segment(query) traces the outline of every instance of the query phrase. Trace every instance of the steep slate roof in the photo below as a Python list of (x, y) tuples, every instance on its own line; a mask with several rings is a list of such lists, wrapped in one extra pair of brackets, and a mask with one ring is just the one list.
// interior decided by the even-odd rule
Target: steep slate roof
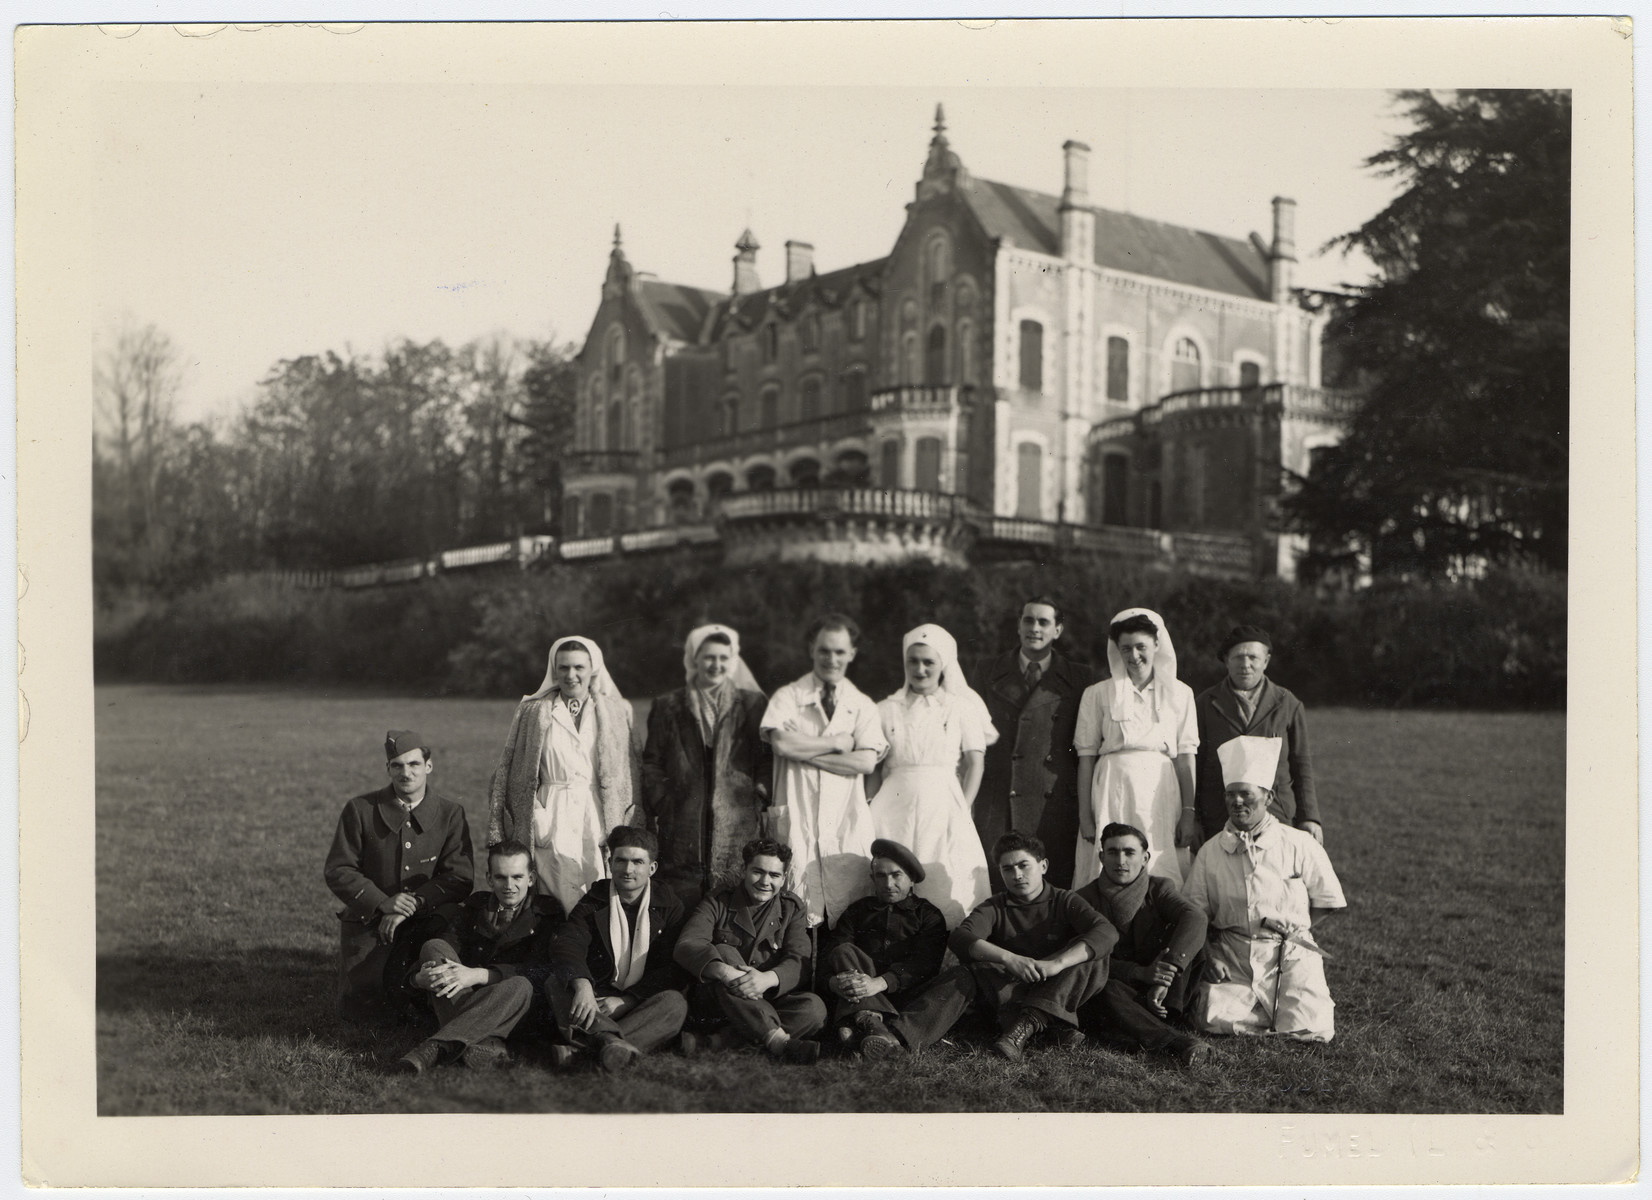
[(736, 315), (742, 315), (752, 324), (758, 323), (768, 311), (772, 298), (789, 302), (794, 309), (804, 301), (810, 291), (834, 293), (834, 300), (839, 299), (860, 278), (877, 279), (887, 261), (886, 257), (840, 268), (792, 283), (784, 283), (742, 296), (713, 295), (717, 310), (705, 332), (707, 341), (718, 341), (724, 324)]
[(723, 298), (721, 294), (704, 289), (652, 279), (639, 279), (635, 293), (647, 319), (657, 331), (679, 340), (692, 343), (697, 341), (709, 310)]
[[(1267, 262), (1252, 243), (1107, 209), (1091, 208), (1095, 216), (1095, 261), (1099, 266), (1260, 300), (1270, 300)], [(1059, 254), (1059, 198), (1006, 184), (971, 177), (963, 191), (974, 212), (990, 236), (1007, 238), (1018, 246), (1051, 255)]]

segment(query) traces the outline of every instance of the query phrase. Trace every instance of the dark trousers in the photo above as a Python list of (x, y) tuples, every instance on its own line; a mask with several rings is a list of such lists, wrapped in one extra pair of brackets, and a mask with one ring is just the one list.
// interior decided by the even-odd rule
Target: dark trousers
[[(782, 1029), (792, 1037), (808, 1037), (823, 1028), (827, 1017), (826, 1005), (818, 996), (809, 992), (794, 992), (771, 999), (763, 998), (749, 1000), (736, 995), (719, 982), (707, 980), (696, 984), (694, 1007), (701, 1013), (718, 1012), (728, 1020), (732, 1033), (746, 1041), (762, 1045), (774, 1030)], [(714, 948), (724, 962), (737, 966), (747, 966), (736, 948), (718, 945)]]
[[(824, 956), (821, 984), (828, 989), (830, 977), (843, 972), (858, 971), (871, 977), (881, 974), (871, 956), (859, 947), (847, 943), (835, 947)], [(855, 1002), (831, 993), (833, 1020), (838, 1025), (852, 1023), (857, 1012), (870, 1010), (892, 1015), (898, 1011), (888, 992), (884, 992)]]
[(991, 964), (966, 964), (944, 972), (914, 996), (888, 1025), (912, 1051), (920, 1050), (942, 1039), (972, 1002), (979, 1002), (996, 1011), (1000, 1028), (1007, 1030), (1026, 1009), (1038, 1010), (1048, 1022), (1077, 1023), (1076, 1009), (1105, 986), (1107, 960), (1091, 960), (1068, 969), (1049, 980), (1026, 984)]
[(1084, 1005), (1079, 1015), (1081, 1025), (1126, 1044), (1150, 1050), (1164, 1050), (1190, 1040), (1189, 1035), (1172, 1027), (1144, 1004), (1135, 985), (1112, 978), (1100, 992)]
[[(553, 976), (545, 981), (544, 992), (560, 1032), (569, 1043), (584, 1048), (591, 1048), (605, 1037), (619, 1037), (646, 1053), (668, 1044), (680, 1033), (688, 1012), (688, 1004), (682, 993), (668, 988), (642, 1000), (616, 1018), (598, 1014), (590, 1030), (581, 1029), (572, 1022), (570, 1012), (574, 989)], [(593, 985), (598, 998), (619, 995), (618, 989), (605, 985)]]
[(384, 991), (383, 972), (390, 953), (390, 946), (379, 941), (376, 923), (368, 924), (340, 919), (339, 966), (336, 1001), (338, 1014), (342, 1020), (354, 1022), (386, 1020), (393, 1014)]
[[(438, 1029), (432, 1036), (433, 1040), (468, 1046), (490, 1037), (507, 1038), (533, 1007), (534, 989), (530, 981), (521, 977), (507, 977), (498, 982), (470, 987), (448, 998), (432, 995), (432, 1008), (438, 1022)], [(439, 938), (423, 943), (419, 958), (420, 964), (441, 961), (461, 962), (460, 956), (450, 944)]]

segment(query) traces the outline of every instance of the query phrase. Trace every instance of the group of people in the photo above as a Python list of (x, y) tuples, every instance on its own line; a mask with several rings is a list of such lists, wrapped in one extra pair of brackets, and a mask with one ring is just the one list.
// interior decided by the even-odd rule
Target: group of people
[(325, 869), (341, 911), (339, 1013), (351, 1021), (431, 1009), (439, 1027), (398, 1064), (418, 1074), (450, 1060), (481, 1067), (508, 1060), (507, 1038), (543, 1037), (553, 1063), (586, 1056), (613, 1072), (674, 1041), (689, 1055), (750, 1044), (785, 1062), (814, 1063), (825, 1044), (870, 1058), (915, 1052), (942, 1039), (971, 1007), (998, 1022), (992, 1051), (1014, 1061), (1040, 1036), (1078, 1045), (1089, 1035), (1196, 1063), (1211, 1052), (1201, 1033), (1333, 1037), (1333, 1008), (1312, 923), (1345, 902), (1325, 848), (1301, 703), (1266, 677), (1272, 639), (1256, 626), (1236, 627), (1220, 649), (1227, 677), (1197, 697), (1176, 676), (1176, 651), (1157, 613), (1127, 608), (1110, 622), (1106, 679), (1061, 653), (1062, 609), (1043, 595), (1022, 605), (1018, 647), (987, 666), (982, 694), (969, 687), (954, 638), (937, 624), (921, 624), (902, 638), (905, 685), (876, 703), (847, 678), (861, 634), (848, 616), (823, 616), (806, 633), (810, 671), (766, 697), (741, 657), (738, 632), (720, 624), (693, 629), (684, 643), (685, 686), (653, 702), (640, 755), (632, 737), (632, 713), (590, 637), (562, 637), (551, 646), (544, 683), (518, 705), (490, 784), (485, 889), (472, 893), (471, 841), (463, 809), (433, 791), (430, 745), (410, 730), (391, 731), (385, 745), (389, 785), (346, 804)]

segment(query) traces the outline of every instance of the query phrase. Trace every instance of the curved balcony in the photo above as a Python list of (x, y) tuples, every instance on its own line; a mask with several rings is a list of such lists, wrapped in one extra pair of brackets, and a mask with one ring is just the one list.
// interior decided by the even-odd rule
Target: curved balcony
[(966, 565), (968, 548), (974, 537), (974, 508), (967, 497), (928, 492), (866, 488), (793, 489), (735, 494), (721, 500), (720, 524), (730, 564), (769, 560), (812, 560), (863, 563), (892, 562), (921, 557), (956, 566)]
[(948, 413), (967, 405), (972, 398), (973, 388), (946, 385), (902, 385), (894, 387), (879, 389), (870, 394), (869, 409), (876, 413), (902, 413), (931, 415)]
[(1277, 411), (1290, 416), (1338, 422), (1349, 420), (1360, 404), (1358, 393), (1293, 384), (1274, 383), (1265, 385), (1204, 388), (1171, 393), (1135, 413), (1111, 418), (1095, 424), (1090, 435), (1091, 441), (1106, 441), (1154, 428), (1165, 420), (1196, 413), (1225, 410)]

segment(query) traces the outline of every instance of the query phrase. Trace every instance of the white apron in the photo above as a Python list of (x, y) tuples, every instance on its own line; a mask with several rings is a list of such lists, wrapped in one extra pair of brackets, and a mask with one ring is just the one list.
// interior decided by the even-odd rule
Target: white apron
[(596, 715), (587, 709), (577, 730), (565, 703), (552, 703), (533, 810), (533, 855), (538, 891), (555, 897), (567, 914), (594, 882), (607, 876), (602, 846), (606, 834), (594, 785), (594, 752), (597, 728)]
[(950, 931), (991, 894), (989, 866), (957, 774), (964, 749), (984, 750), (979, 731), (966, 738), (964, 707), (942, 693), (908, 702), (902, 693), (879, 702), (878, 709), (891, 750), (883, 766), (883, 780), (871, 807), (876, 836), (897, 841), (912, 851), (924, 868), (926, 878), (913, 889), (940, 909)]

